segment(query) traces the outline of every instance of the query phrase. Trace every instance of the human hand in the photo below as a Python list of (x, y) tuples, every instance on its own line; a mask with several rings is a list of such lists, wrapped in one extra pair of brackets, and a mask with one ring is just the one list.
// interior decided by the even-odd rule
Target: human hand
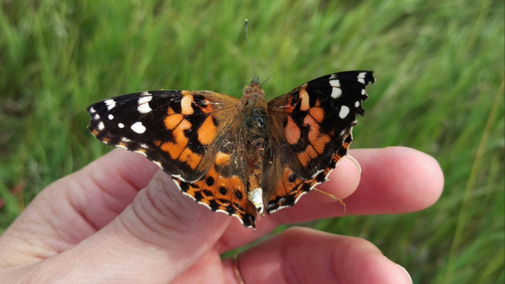
[[(279, 225), (344, 215), (342, 207), (324, 195), (313, 192), (302, 198), (296, 206), (258, 219), (256, 230), (244, 228), (235, 218), (212, 212), (180, 193), (170, 177), (142, 156), (122, 150), (114, 150), (81, 170), (57, 181), (42, 191), (0, 238), (0, 278), (2, 283), (100, 283), (239, 283), (235, 273), (237, 269), (246, 283), (411, 283), (409, 278), (402, 268), (382, 255), (379, 249), (364, 239), (334, 235), (304, 228), (291, 228), (262, 242), (240, 254), (236, 263), (231, 259), (221, 259), (220, 254), (247, 244), (270, 232)], [(350, 154), (361, 164), (362, 176), (357, 164), (348, 158), (343, 158), (331, 175), (331, 180), (317, 188), (344, 199), (349, 214), (396, 214), (417, 211), (432, 205), (440, 196), (443, 185), (443, 175), (437, 162), (429, 156), (410, 148), (394, 147), (383, 149), (350, 150)]]

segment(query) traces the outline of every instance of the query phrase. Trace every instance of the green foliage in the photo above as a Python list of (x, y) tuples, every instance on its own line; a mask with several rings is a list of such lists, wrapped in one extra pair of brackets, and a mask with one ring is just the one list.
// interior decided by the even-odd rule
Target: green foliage
[(402, 145), (418, 149), (434, 156), (443, 168), (446, 180), (444, 193), (438, 203), (425, 211), (398, 216), (355, 216), (323, 220), (309, 224), (320, 230), (366, 238), (375, 244), (391, 259), (403, 265), (411, 274), (415, 283), (495, 283), (504, 281), (504, 108), (503, 93), (504, 59), (504, 1), (439, 0), (379, 1), (221, 1), (57, 1), (53, 0), (25, 1), (6, 0), (0, 3), (0, 194), (3, 206), (0, 210), (0, 230), (4, 230), (39, 191), (55, 180), (76, 170), (110, 150), (91, 137), (86, 128), (89, 119), (85, 109), (90, 103), (115, 95), (153, 89), (207, 89), (239, 97), (252, 75), (243, 26), (244, 19), (248, 17), (251, 47), (256, 60), (256, 70), (262, 79), (273, 76), (264, 88), (269, 100), (312, 78), (337, 71), (360, 69), (376, 70), (377, 84), (369, 89), (370, 99), (366, 103), (367, 114), (355, 129), (353, 148)]

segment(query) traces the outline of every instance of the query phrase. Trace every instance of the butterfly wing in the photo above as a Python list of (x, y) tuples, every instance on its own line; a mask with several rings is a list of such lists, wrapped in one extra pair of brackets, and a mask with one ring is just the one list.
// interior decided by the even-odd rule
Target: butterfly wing
[(244, 158), (247, 152), (245, 148), (246, 142), (238, 119), (221, 145), (213, 164), (208, 172), (199, 180), (193, 183), (184, 182), (178, 179), (174, 179), (179, 185), (182, 192), (193, 197), (198, 202), (204, 205), (213, 211), (220, 212), (237, 217), (246, 228), (251, 227), (255, 227), (255, 222), (257, 211), (255, 207), (248, 198), (247, 182), (248, 178), (248, 166)]
[(219, 141), (228, 130), (235, 112), (236, 98), (208, 91), (197, 92), (172, 90), (161, 90), (124, 95), (99, 102), (88, 107), (88, 111), (92, 118), (88, 128), (98, 139), (105, 143), (144, 154), (168, 173), (188, 182), (196, 181), (208, 171), (218, 150)]
[(237, 109), (238, 99), (221, 94), (208, 91), (159, 90), (125, 95), (98, 102), (88, 107), (88, 111), (92, 118), (88, 128), (98, 139), (105, 143), (143, 154), (172, 176), (182, 192), (214, 211), (226, 213), (238, 217), (245, 227), (253, 226), (257, 210), (247, 199), (246, 186), (247, 167), (239, 158), (244, 149), (235, 145), (246, 145), (240, 139), (237, 117), (239, 110)]
[(284, 208), (293, 206), (303, 194), (307, 193), (318, 184), (326, 181), (329, 174), (335, 167), (340, 158), (347, 154), (347, 150), (352, 140), (352, 127), (357, 124), (356, 114), (365, 115), (361, 103), (368, 98), (365, 88), (368, 83), (375, 82), (371, 71), (350, 71), (331, 74), (318, 78), (300, 86), (288, 93), (272, 100), (268, 104), (270, 140), (269, 148), (266, 152), (263, 174), (262, 185), (267, 201), (267, 212), (272, 213)]

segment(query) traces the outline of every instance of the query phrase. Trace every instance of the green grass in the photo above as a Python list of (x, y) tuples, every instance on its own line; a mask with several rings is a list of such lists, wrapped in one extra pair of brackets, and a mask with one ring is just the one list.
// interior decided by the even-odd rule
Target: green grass
[(505, 281), (504, 262), (504, 171), (504, 1), (437, 0), (381, 1), (256, 1), (173, 1), (101, 1), (7, 1), (0, 3), (0, 194), (3, 205), (0, 209), (0, 232), (6, 229), (40, 190), (57, 179), (78, 169), (112, 149), (97, 142), (87, 131), (88, 116), (85, 109), (92, 102), (120, 94), (153, 89), (206, 89), (237, 96), (252, 77), (243, 24), (245, 18), (249, 19), (251, 48), (255, 57), (256, 69), (262, 79), (273, 76), (264, 87), (269, 100), (315, 77), (337, 71), (360, 69), (376, 70), (377, 84), (369, 89), (370, 98), (366, 103), (367, 114), (355, 129), (353, 148), (402, 145), (418, 149), (436, 157), (444, 171), (446, 181), (443, 196), (434, 206), (421, 212), (395, 216), (351, 216), (344, 218), (323, 220), (309, 224), (320, 230), (366, 238), (375, 244), (391, 259), (403, 265), (411, 274), (415, 283), (501, 283)]

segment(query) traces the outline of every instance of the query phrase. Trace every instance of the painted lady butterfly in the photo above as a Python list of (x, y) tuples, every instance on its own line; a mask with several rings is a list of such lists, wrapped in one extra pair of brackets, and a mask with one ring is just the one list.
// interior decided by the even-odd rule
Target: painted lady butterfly
[[(245, 227), (255, 227), (256, 214), (273, 213), (284, 208), (294, 206), (300, 197), (321, 183), (327, 181), (330, 173), (347, 151), (352, 139), (352, 128), (357, 124), (356, 114), (365, 115), (361, 103), (368, 98), (365, 87), (375, 81), (371, 71), (349, 71), (327, 75), (306, 83), (267, 103), (258, 77), (254, 76), (252, 82), (244, 88), (242, 99), (208, 91), (160, 90), (129, 94), (105, 100), (91, 105), (87, 109), (92, 118), (88, 128), (96, 138), (108, 144), (142, 154), (152, 161), (169, 174), (182, 192), (213, 211), (237, 217)], [(245, 23), (246, 35), (248, 23), (246, 19)]]
[(222, 212), (238, 218), (245, 227), (254, 227), (257, 213), (271, 213), (296, 204), (300, 197), (321, 183), (327, 181), (327, 177), (347, 151), (352, 140), (352, 128), (357, 124), (356, 114), (363, 115), (362, 101), (367, 99), (365, 88), (368, 83), (375, 82), (371, 71), (349, 71), (327, 75), (308, 82), (267, 103), (257, 77), (245, 88), (241, 99), (209, 91), (159, 90), (123, 95), (92, 104), (87, 109), (92, 118), (88, 128), (96, 138), (105, 143), (143, 154), (170, 175), (183, 193), (216, 212)]

